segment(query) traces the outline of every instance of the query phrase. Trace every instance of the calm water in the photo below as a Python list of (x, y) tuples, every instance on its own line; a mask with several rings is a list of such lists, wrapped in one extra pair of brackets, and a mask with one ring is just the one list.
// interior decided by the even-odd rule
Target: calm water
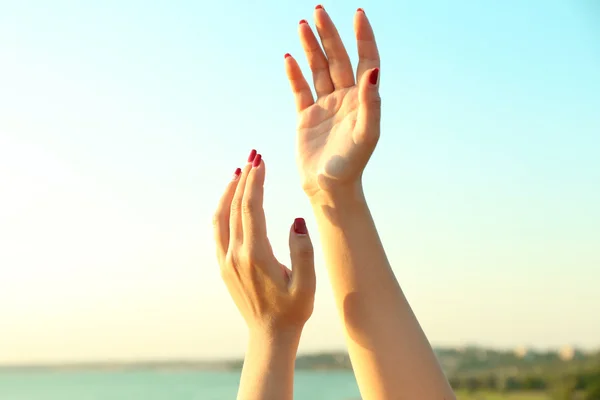
[[(235, 400), (240, 373), (214, 372), (125, 371), (125, 372), (0, 372), (0, 399), (5, 400)], [(360, 397), (353, 375), (345, 372), (313, 372), (297, 371), (295, 381), (295, 400), (354, 400)]]

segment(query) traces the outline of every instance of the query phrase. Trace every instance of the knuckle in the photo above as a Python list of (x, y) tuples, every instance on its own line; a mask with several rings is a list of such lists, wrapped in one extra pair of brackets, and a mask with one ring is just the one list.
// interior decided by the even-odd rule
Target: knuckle
[(231, 280), (232, 272), (230, 266), (226, 265), (222, 265), (220, 269), (220, 274), (221, 278), (224, 282), (228, 282)]
[(213, 227), (217, 227), (221, 225), (222, 215), (222, 210), (218, 208), (212, 216), (212, 221)]
[(299, 247), (299, 251), (302, 253), (311, 255), (314, 253), (314, 249), (312, 244), (313, 243), (308, 240), (306, 240), (303, 244), (303, 245)]
[(371, 100), (371, 104), (376, 108), (380, 108), (382, 103), (382, 100), (380, 96), (378, 95), (374, 96), (373, 97)]
[(251, 197), (244, 199), (241, 206), (242, 212), (244, 214), (250, 214), (254, 213), (257, 209), (256, 201), (255, 203)]
[(235, 265), (235, 263), (231, 253), (228, 253), (223, 261), (220, 266), (220, 272), (221, 278), (224, 282), (228, 282), (231, 281), (234, 275)]
[(232, 202), (230, 207), (231, 213), (239, 213), (242, 207), (241, 204), (241, 200), (239, 199), (234, 199)]
[(246, 247), (243, 253), (245, 259), (248, 264), (258, 264), (262, 263), (265, 259), (265, 257), (264, 252), (259, 249), (258, 247), (254, 246), (249, 246), (247, 247)]
[(243, 247), (238, 243), (232, 243), (230, 251), (227, 258), (230, 265), (236, 265), (236, 266), (241, 264), (244, 258), (243, 257)]
[(243, 265), (247, 265), (252, 262), (251, 261), (251, 257), (250, 253), (247, 248), (242, 248), (237, 251), (235, 257), (238, 264)]
[(295, 249), (292, 253), (292, 255), (303, 259), (313, 259), (314, 257), (314, 250), (312, 245), (305, 245)]

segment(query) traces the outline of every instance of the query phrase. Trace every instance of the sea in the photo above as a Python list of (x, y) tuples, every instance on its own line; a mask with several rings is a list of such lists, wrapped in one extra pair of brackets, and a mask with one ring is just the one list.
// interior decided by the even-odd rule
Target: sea
[[(122, 371), (57, 371), (36, 371), (0, 372), (0, 400), (235, 400), (240, 376), (240, 372), (216, 372), (168, 370), (163, 371), (159, 370), (139, 371), (130, 370)], [(295, 373), (295, 400), (356, 400), (360, 398), (355, 379), (351, 372), (339, 371), (300, 371)]]

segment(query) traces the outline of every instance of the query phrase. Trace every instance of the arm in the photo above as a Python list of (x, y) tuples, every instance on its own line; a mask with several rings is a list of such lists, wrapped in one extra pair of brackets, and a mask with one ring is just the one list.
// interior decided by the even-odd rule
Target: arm
[(321, 39), (321, 47), (307, 20), (299, 21), (299, 36), (311, 70), (317, 99), (313, 95), (307, 80), (294, 57), (288, 54), (283, 59), (298, 113), (297, 158), (303, 189), (310, 199), (317, 219), (327, 266), (336, 302), (344, 324), (351, 360), (363, 399), (391, 400), (404, 399), (434, 400), (453, 399), (454, 395), (421, 328), (399, 286), (387, 259), (365, 199), (361, 184), (363, 171), (374, 150), (380, 136), (381, 100), (379, 93), (380, 77), (380, 57), (373, 29), (363, 9), (358, 9), (354, 16), (354, 28), (357, 42), (358, 62), (355, 77), (350, 58), (331, 18), (322, 6), (317, 6), (314, 12), (316, 30)]
[(311, 200), (321, 235), (323, 249), (336, 303), (344, 324), (350, 356), (363, 399), (455, 399), (454, 395), (443, 373), (428, 341), (408, 303), (396, 279), (388, 261), (360, 185), (356, 185), (354, 189)]
[(217, 252), (222, 277), (233, 300), (245, 321), (249, 331), (249, 343), (244, 363), (237, 400), (291, 400), (293, 396), (293, 378), (296, 353), (303, 327), (313, 311), (316, 282), (312, 244), (304, 220), (297, 218), (290, 230), (289, 240), (292, 270), (277, 261), (272, 251), (267, 236), (265, 216), (263, 208), (265, 165), (261, 155), (252, 150), (247, 165), (242, 169), (238, 168), (222, 197), (214, 217), (214, 229)]
[(293, 331), (286, 335), (251, 333), (245, 358), (238, 395), (238, 400), (254, 400), (277, 399), (285, 400), (293, 398), (293, 380), (295, 359), (301, 333)]

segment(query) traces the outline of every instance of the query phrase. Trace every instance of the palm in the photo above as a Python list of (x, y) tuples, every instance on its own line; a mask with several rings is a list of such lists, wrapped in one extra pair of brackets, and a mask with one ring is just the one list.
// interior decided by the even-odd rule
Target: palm
[(363, 12), (357, 13), (355, 25), (359, 42), (359, 61), (356, 84), (350, 61), (335, 27), (323, 9), (317, 9), (315, 17), (317, 27), (325, 49), (324, 54), (308, 24), (300, 23), (300, 36), (312, 71), (315, 89), (318, 98), (314, 102), (311, 90), (295, 60), (286, 56), (286, 64), (287, 74), (295, 94), (298, 113), (297, 158), (304, 190), (310, 196), (322, 190), (328, 191), (337, 185), (343, 185), (358, 180), (378, 138), (380, 128), (369, 122), (369, 99), (376, 94), (376, 85), (363, 78), (366, 72), (378, 74), (379, 59), (373, 34), (370, 25)]
[(297, 143), (298, 161), (301, 173), (303, 186), (306, 191), (312, 191), (326, 183), (317, 181), (317, 176), (321, 175), (333, 181), (345, 182), (352, 177), (352, 164), (347, 162), (355, 152), (358, 142), (355, 133), (356, 118), (358, 113), (358, 91), (356, 87), (342, 89), (320, 99), (313, 105), (299, 114)]

